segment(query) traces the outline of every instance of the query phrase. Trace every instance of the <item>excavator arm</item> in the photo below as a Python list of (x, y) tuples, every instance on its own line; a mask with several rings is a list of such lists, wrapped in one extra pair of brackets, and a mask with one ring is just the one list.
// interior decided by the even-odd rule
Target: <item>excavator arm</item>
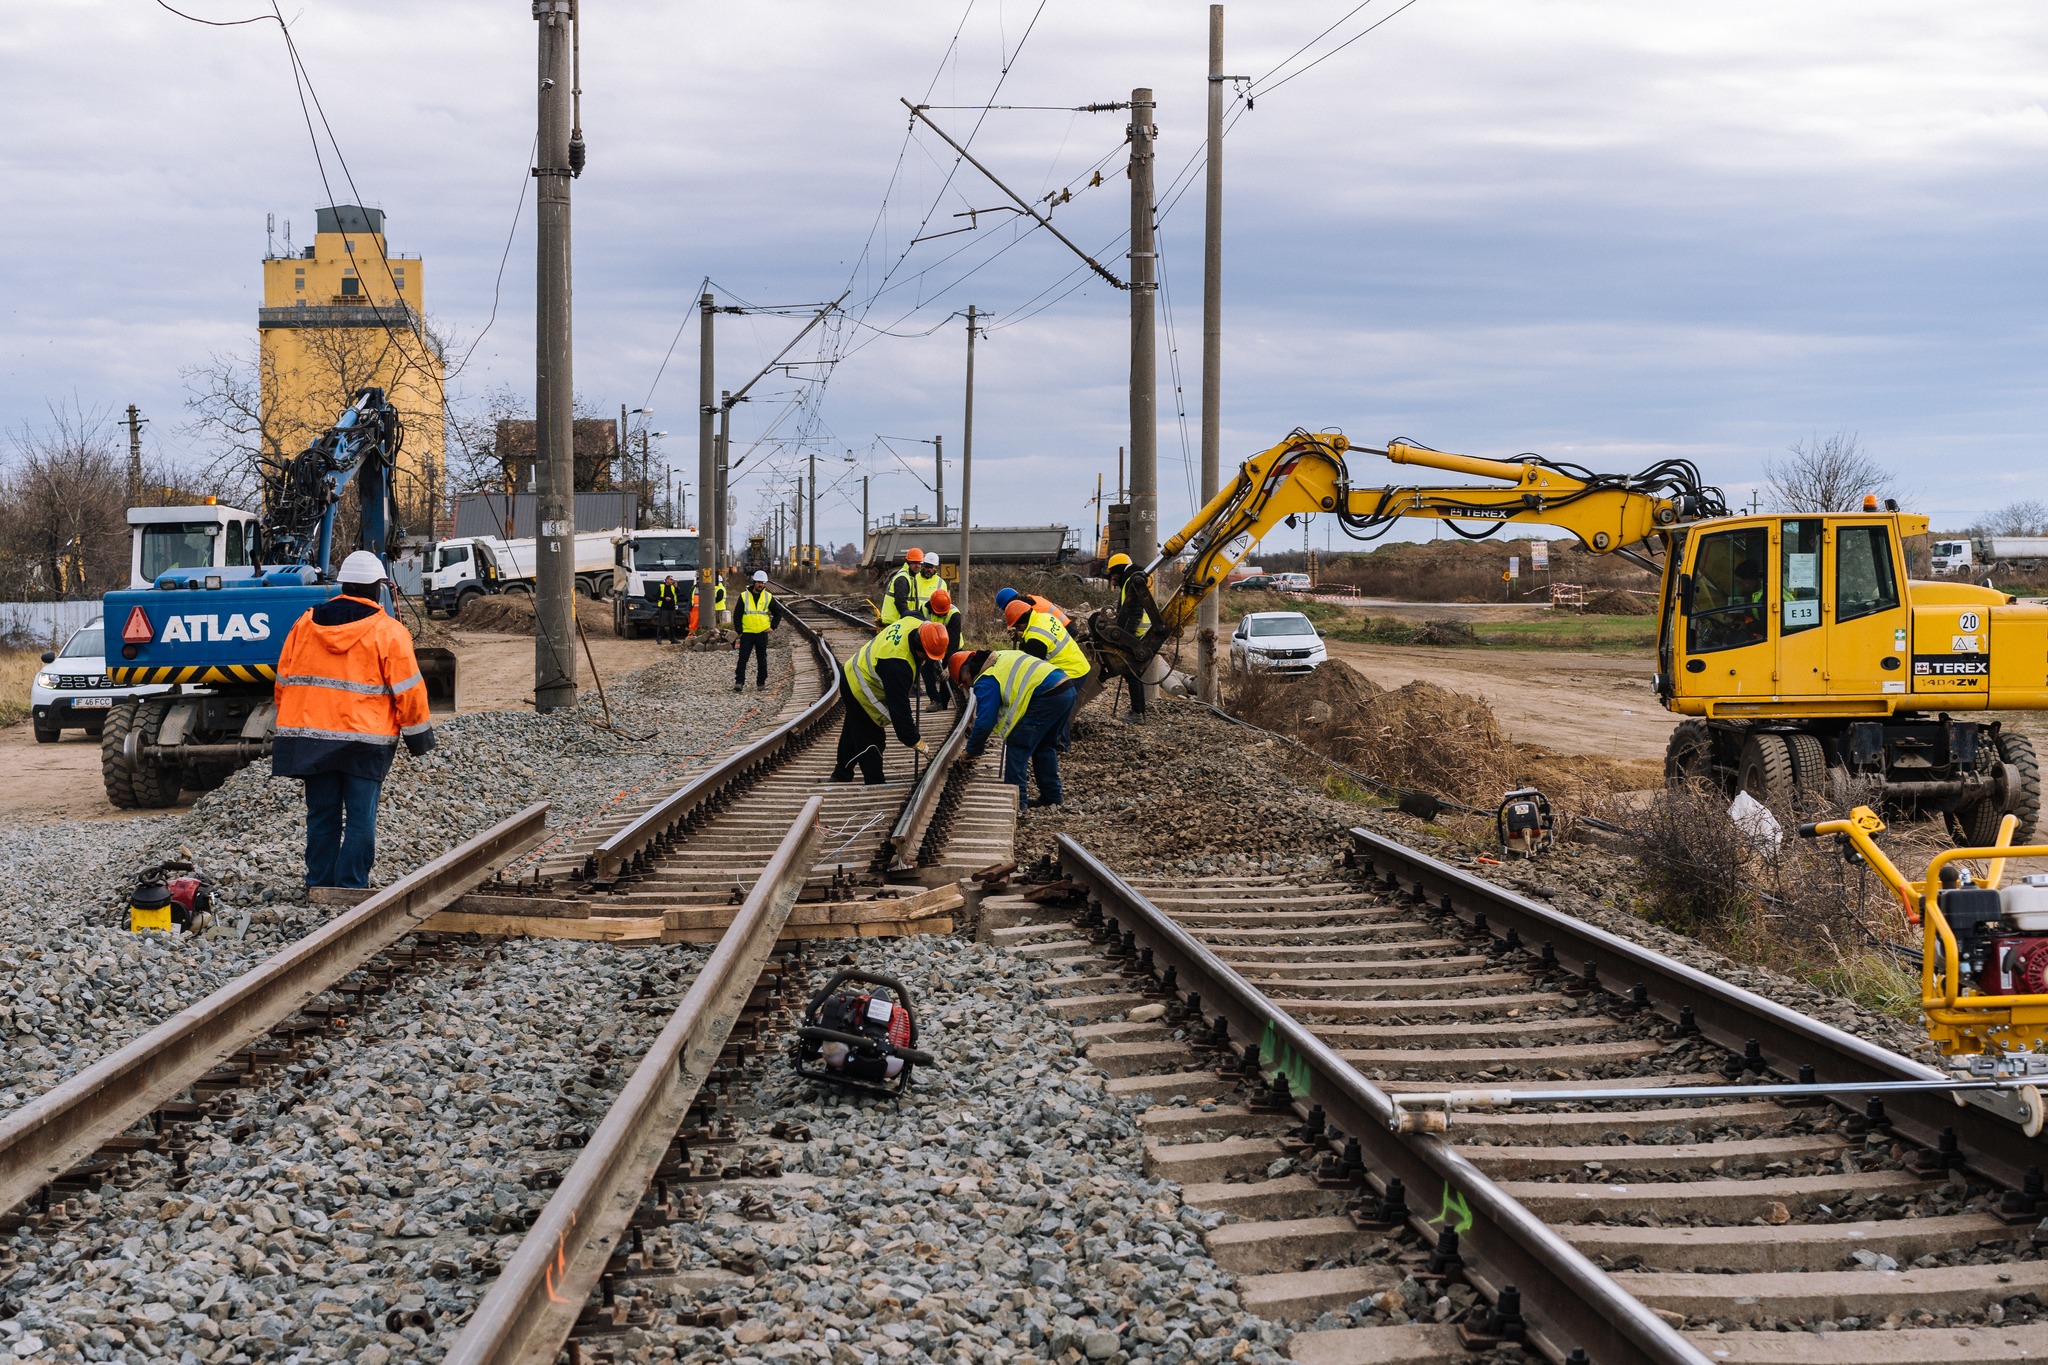
[[(1451, 454), (1397, 439), (1384, 450), (1353, 446), (1346, 436), (1296, 430), (1286, 440), (1246, 462), (1233, 482), (1162, 546), (1159, 556), (1144, 570), (1156, 591), (1169, 587), (1142, 638), (1116, 631), (1112, 622), (1091, 623), (1090, 633), (1110, 667), (1145, 669), (1163, 644), (1194, 620), (1203, 599), (1221, 585), (1264, 535), (1302, 515), (1335, 515), (1349, 536), (1375, 540), (1402, 518), (1440, 519), (1462, 537), (1482, 540), (1509, 523), (1542, 524), (1566, 530), (1595, 553), (1619, 553), (1656, 568), (1636, 546), (1694, 521), (1727, 514), (1720, 492), (1702, 485), (1689, 462), (1667, 461), (1633, 476), (1609, 476), (1531, 456), (1505, 460)], [(1404, 464), (1492, 480), (1492, 484), (1353, 488), (1345, 454), (1355, 450)], [(1189, 550), (1176, 579), (1161, 584), (1159, 572)], [(1484, 530), (1466, 531), (1460, 523), (1483, 524)]]

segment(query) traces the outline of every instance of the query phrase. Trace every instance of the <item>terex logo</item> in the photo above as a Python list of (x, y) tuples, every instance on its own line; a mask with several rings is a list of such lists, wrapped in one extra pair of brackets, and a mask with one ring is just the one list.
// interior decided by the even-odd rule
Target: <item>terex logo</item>
[(200, 643), (245, 640), (264, 640), (270, 638), (269, 615), (266, 611), (246, 614), (236, 613), (229, 615), (224, 626), (218, 614), (183, 614), (166, 617), (159, 638), (159, 643)]

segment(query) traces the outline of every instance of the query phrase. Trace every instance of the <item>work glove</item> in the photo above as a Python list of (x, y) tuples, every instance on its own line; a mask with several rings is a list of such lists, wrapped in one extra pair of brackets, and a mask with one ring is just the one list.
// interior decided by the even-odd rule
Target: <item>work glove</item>
[(930, 746), (928, 742), (922, 739), (918, 739), (911, 747), (918, 753), (922, 755), (929, 755), (930, 751)]

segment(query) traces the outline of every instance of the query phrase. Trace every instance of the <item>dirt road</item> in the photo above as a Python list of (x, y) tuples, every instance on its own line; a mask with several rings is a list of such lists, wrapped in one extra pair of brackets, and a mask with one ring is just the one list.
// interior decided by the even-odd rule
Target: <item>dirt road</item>
[(1418, 680), (1486, 700), (1510, 738), (1558, 753), (1598, 754), (1623, 759), (1662, 760), (1669, 734), (1678, 719), (1661, 708), (1649, 683), (1654, 664), (1646, 657), (1586, 652), (1372, 645), (1330, 641), (1329, 651), (1378, 685), (1390, 688)]
[[(68, 730), (59, 744), (36, 744), (30, 725), (25, 723), (0, 729), (0, 824), (37, 824), (58, 821), (133, 818), (138, 812), (118, 810), (107, 803), (101, 780), (99, 740)], [(461, 712), (514, 709), (531, 705), (534, 647), (532, 636), (453, 631), (458, 662), (458, 701)], [(649, 640), (623, 641), (607, 633), (590, 637), (591, 648), (605, 683), (654, 661), (664, 648)], [(580, 686), (591, 686), (589, 665), (579, 651), (577, 666)], [(196, 794), (184, 793), (177, 805), (189, 807)]]

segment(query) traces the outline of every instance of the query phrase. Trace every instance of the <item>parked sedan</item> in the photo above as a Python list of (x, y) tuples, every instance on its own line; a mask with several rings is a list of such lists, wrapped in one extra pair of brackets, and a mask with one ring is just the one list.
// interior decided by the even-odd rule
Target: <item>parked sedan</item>
[(110, 708), (122, 699), (168, 691), (168, 685), (112, 685), (105, 674), (103, 621), (96, 619), (72, 635), (60, 651), (42, 654), (43, 668), (36, 674), (31, 691), (31, 719), (35, 739), (41, 743), (57, 743), (65, 729), (83, 729), (89, 736), (98, 737)]
[(1294, 674), (1310, 672), (1327, 660), (1327, 649), (1320, 634), (1305, 615), (1298, 612), (1275, 611), (1250, 613), (1240, 619), (1231, 641), (1231, 664), (1237, 672), (1264, 671)]

